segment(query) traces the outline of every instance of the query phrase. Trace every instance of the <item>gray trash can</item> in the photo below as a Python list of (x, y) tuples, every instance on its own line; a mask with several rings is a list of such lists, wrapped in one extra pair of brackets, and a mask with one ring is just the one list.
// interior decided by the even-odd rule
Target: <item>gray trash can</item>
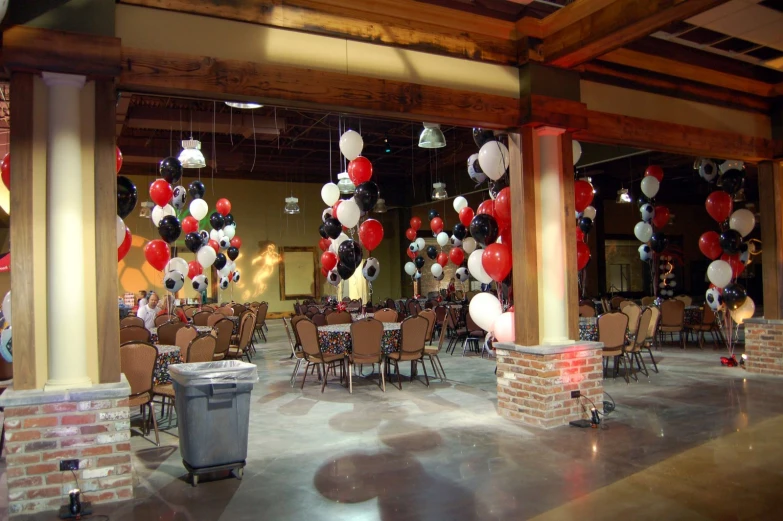
[(175, 393), (181, 456), (195, 487), (198, 483), (198, 476), (203, 473), (230, 470), (241, 480), (247, 452), (250, 399), (250, 394), (258, 378), (256, 365), (235, 360), (224, 360), (204, 363), (177, 364), (168, 366)]

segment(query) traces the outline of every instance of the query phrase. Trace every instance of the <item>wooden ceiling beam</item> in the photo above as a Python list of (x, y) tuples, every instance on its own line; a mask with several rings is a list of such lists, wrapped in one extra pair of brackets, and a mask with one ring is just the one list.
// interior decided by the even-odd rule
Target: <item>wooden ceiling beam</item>
[(572, 3), (557, 12), (556, 31), (546, 35), (540, 49), (545, 63), (565, 68), (571, 68), (646, 36), (671, 23), (685, 19), (726, 2), (727, 0), (616, 0), (609, 2), (603, 2), (603, 7), (586, 14), (587, 10), (583, 4), (591, 3), (583, 0)]
[(182, 111), (175, 109), (144, 107), (132, 107), (126, 119), (125, 126), (129, 128), (175, 131), (183, 129), (187, 135), (191, 132), (229, 134), (241, 134), (251, 138), (255, 130), (255, 134), (276, 135), (286, 130), (286, 120), (282, 118), (265, 117), (252, 115), (247, 111), (236, 111), (232, 114), (197, 111)]

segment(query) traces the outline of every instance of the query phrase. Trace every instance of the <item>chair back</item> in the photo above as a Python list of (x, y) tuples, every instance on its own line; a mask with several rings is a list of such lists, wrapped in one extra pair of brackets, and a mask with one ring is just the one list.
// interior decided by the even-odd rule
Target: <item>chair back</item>
[(638, 350), (646, 340), (649, 329), (653, 319), (653, 308), (648, 307), (642, 312), (638, 323), (637, 332), (634, 338), (634, 350)]
[(311, 319), (318, 327), (322, 326), (326, 326), (328, 324), (327, 319), (327, 318), (324, 314), (320, 313), (315, 313), (311, 318)]
[(396, 311), (397, 307), (395, 301), (391, 298), (387, 298), (385, 302), (385, 307)]
[(650, 306), (652, 306), (655, 302), (655, 297), (650, 296), (646, 296), (641, 299), (641, 305), (645, 307)]
[(162, 325), (157, 328), (158, 343), (165, 345), (175, 345), (176, 337), (178, 331), (187, 325), (179, 321), (177, 322), (170, 322)]
[(226, 315), (225, 315), (221, 313), (214, 313), (207, 317), (207, 323), (206, 325), (211, 327), (213, 326), (218, 322), (222, 320), (226, 320)]
[(212, 334), (203, 334), (193, 339), (187, 349), (185, 359), (187, 364), (188, 363), (212, 362), (216, 348), (217, 339)]
[(254, 331), (255, 321), (255, 315), (251, 312), (246, 312), (240, 320), (239, 333), (239, 341), (238, 346), (243, 352), (246, 351), (249, 346), (252, 335)]
[(374, 318), (381, 322), (398, 322), (398, 314), (396, 310), (388, 308), (383, 309), (379, 310), (374, 313)]
[(318, 338), (317, 327), (311, 320), (307, 319), (298, 321), (295, 325), (295, 330), (300, 341), (302, 348), (306, 355), (311, 356), (318, 355), (321, 353)]
[(215, 310), (214, 306), (207, 305), (204, 305), (201, 307), (201, 311), (207, 311), (211, 313), (213, 313)]
[(436, 319), (436, 325), (442, 326), (445, 320), (446, 316), (448, 312), (448, 307), (443, 305), (439, 305), (434, 308), (435, 315)]
[(641, 307), (632, 302), (627, 304), (622, 308), (621, 312), (628, 316), (628, 329), (631, 334), (635, 336), (637, 332), (639, 326), (639, 322), (641, 314)]
[(693, 301), (692, 297), (691, 297), (687, 295), (680, 295), (676, 297), (673, 297), (678, 300), (680, 300), (684, 303), (685, 307), (691, 306)]
[(140, 317), (131, 315), (124, 318), (120, 320), (120, 327), (135, 326), (144, 327), (144, 321)]
[(343, 324), (351, 324), (352, 320), (351, 314), (345, 311), (339, 311), (341, 312), (336, 312), (329, 315), (326, 318), (328, 325)]
[(291, 331), (291, 327), (288, 321), (283, 317), (283, 323), (292, 352), (295, 357), (296, 352), (297, 342), (295, 341)]
[(306, 312), (309, 313), (315, 314), (320, 312), (318, 307), (314, 305), (310, 305), (312, 306), (308, 306)]
[(121, 371), (126, 377), (131, 389), (131, 396), (138, 395), (152, 390), (153, 384), (153, 374), (158, 354), (157, 348), (150, 343), (130, 341), (132, 342), (123, 343), (120, 347)]
[(401, 324), (401, 338), (400, 343), (401, 351), (405, 353), (422, 353), (425, 347), (426, 337), (429, 326), (429, 321), (423, 317), (418, 316), (405, 318)]
[(702, 325), (713, 325), (716, 320), (716, 316), (713, 310), (707, 305), (705, 305), (702, 310), (702, 319), (701, 321)]
[(290, 324), (297, 346), (301, 347), (301, 341), (298, 335), (298, 332), (296, 328), (296, 324), (300, 321), (306, 319), (307, 317), (303, 315), (298, 316), (290, 318)]
[(604, 343), (604, 350), (620, 349), (624, 347), (626, 336), (626, 332), (628, 324), (628, 316), (619, 312), (604, 313), (597, 319), (599, 338), (599, 342)]
[(222, 314), (226, 316), (234, 316), (234, 312), (233, 308), (229, 305), (225, 305), (220, 307), (216, 310), (216, 313), (218, 313)]
[(123, 344), (127, 342), (142, 342), (149, 343), (151, 340), (151, 335), (150, 331), (140, 326), (126, 326), (120, 329), (120, 344)]
[(213, 334), (216, 339), (216, 344), (214, 352), (215, 355), (219, 355), (227, 352), (230, 346), (231, 338), (233, 331), (233, 322), (225, 318), (224, 318), (213, 325)]
[(579, 307), (579, 316), (582, 317), (588, 317), (588, 318), (596, 316), (596, 311), (594, 307), (586, 304), (581, 304)]
[(684, 314), (685, 304), (680, 300), (671, 299), (664, 301), (661, 305), (661, 325), (668, 327), (676, 327), (683, 326), (684, 322)]
[(335, 310), (331, 308), (325, 308), (323, 314), (325, 315), (323, 316), (328, 316), (333, 313), (335, 312)]
[(661, 313), (659, 308), (653, 306), (651, 307), (652, 313), (651, 320), (647, 334), (647, 339), (655, 338), (660, 323)]
[(198, 332), (193, 326), (187, 326), (182, 328), (177, 331), (175, 336), (174, 345), (177, 345), (180, 349), (182, 351), (186, 350), (190, 343), (194, 339), (198, 336)]
[(214, 313), (210, 311), (202, 311), (194, 314), (192, 318), (193, 318), (193, 324), (200, 326), (207, 326), (209, 317), (213, 315)]
[(373, 318), (366, 318), (352, 323), (350, 328), (352, 341), (352, 354), (356, 357), (367, 358), (376, 357), (380, 360), (381, 352), (381, 344), (384, 331), (383, 323)]
[(611, 311), (619, 310), (620, 303), (625, 300), (626, 300), (624, 297), (620, 296), (614, 296), (610, 301)]
[(456, 290), (455, 294), (455, 298), (458, 302), (459, 301), (463, 300), (465, 295), (464, 294), (463, 290)]
[(418, 314), (428, 320), (428, 326), (426, 338), (426, 342), (431, 343), (434, 332), (436, 315), (432, 309), (425, 309)]
[(622, 312), (626, 306), (633, 305), (634, 303), (633, 301), (629, 300), (624, 300), (619, 303), (619, 310)]
[(193, 315), (199, 311), (200, 310), (196, 307), (187, 307), (189, 308), (185, 308), (183, 312), (188, 319), (192, 319)]
[(243, 312), (247, 310), (247, 307), (241, 304), (237, 303), (235, 303), (230, 306), (233, 310), (234, 316), (239, 315)]
[(609, 301), (606, 297), (601, 297), (601, 302), (603, 310), (603, 313), (608, 313), (612, 311)]
[(158, 327), (164, 324), (171, 322), (180, 321), (176, 315), (167, 314), (157, 315), (154, 321), (155, 326)]
[(357, 312), (361, 310), (362, 304), (362, 299), (352, 299), (347, 303), (346, 307), (347, 311), (351, 312)]
[(466, 328), (468, 332), (469, 333), (470, 333), (478, 331), (483, 331), (483, 329), (475, 323), (470, 314), (471, 313), (467, 313), (466, 318)]
[(255, 310), (255, 318), (256, 316), (255, 326), (256, 328), (260, 327), (265, 324), (265, 321), (267, 316), (269, 304), (265, 302), (258, 305)]
[(416, 316), (422, 309), (420, 304), (417, 299), (412, 299), (407, 302), (406, 307), (410, 316)]

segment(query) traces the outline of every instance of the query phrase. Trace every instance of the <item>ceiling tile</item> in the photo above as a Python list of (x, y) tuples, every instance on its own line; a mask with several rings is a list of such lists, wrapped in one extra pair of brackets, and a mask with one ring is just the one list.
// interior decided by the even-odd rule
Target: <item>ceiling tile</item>
[(779, 23), (783, 22), (783, 13), (778, 12), (758, 5), (753, 5), (705, 25), (713, 30), (739, 37), (745, 38), (748, 33), (771, 23)]
[(783, 43), (783, 31), (781, 31), (781, 20), (777, 20), (773, 22), (760, 27), (742, 35), (743, 39), (749, 40), (757, 43), (774, 47), (780, 47), (781, 43)]
[(739, 11), (747, 8), (755, 4), (755, 2), (744, 0), (732, 0), (712, 9), (706, 11), (688, 19), (687, 22), (696, 25), (705, 25), (731, 15)]

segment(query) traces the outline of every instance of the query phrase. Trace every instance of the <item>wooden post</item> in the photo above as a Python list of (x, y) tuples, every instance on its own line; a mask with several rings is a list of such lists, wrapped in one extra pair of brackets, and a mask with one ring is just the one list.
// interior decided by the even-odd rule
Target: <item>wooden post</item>
[(783, 169), (779, 161), (766, 161), (760, 163), (758, 167), (758, 177), (760, 202), (762, 253), (762, 271), (764, 294), (763, 300), (764, 318), (769, 319), (783, 319)]
[(566, 257), (566, 292), (568, 331), (568, 337), (572, 340), (579, 340), (579, 291), (577, 266), (575, 205), (572, 136), (570, 132), (565, 132), (559, 138), (560, 142), (563, 182), (563, 204), (565, 216), (565, 245), (564, 250)]

